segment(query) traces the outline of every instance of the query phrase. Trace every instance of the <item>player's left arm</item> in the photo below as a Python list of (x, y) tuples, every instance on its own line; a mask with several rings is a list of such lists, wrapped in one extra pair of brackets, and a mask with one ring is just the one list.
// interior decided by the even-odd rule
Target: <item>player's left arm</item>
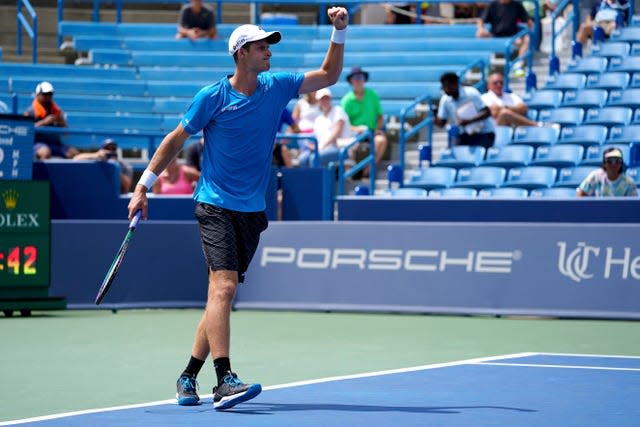
[(307, 93), (313, 91), (335, 84), (338, 80), (342, 71), (344, 56), (344, 44), (346, 36), (346, 30), (348, 23), (348, 13), (346, 9), (342, 7), (333, 7), (328, 10), (328, 16), (334, 26), (329, 48), (322, 64), (319, 69), (305, 73), (304, 80), (299, 90), (300, 94)]

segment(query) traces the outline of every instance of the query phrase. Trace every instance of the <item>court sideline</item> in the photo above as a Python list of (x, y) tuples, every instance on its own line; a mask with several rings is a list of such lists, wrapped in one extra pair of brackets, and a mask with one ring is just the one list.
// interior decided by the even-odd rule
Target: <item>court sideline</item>
[[(259, 381), (268, 386), (312, 379), (394, 369), (504, 354), (527, 352), (640, 355), (639, 322), (610, 321), (404, 315), (301, 312), (236, 311), (232, 315), (232, 365), (246, 381)], [(124, 310), (114, 314), (108, 311), (75, 311), (35, 313), (33, 318), (0, 318), (0, 328), (3, 350), (0, 354), (3, 387), (0, 392), (0, 422), (57, 413), (170, 399), (173, 395), (176, 376), (188, 359), (194, 328), (200, 316), (200, 310)], [(210, 394), (213, 368), (208, 364), (199, 378), (201, 394)]]

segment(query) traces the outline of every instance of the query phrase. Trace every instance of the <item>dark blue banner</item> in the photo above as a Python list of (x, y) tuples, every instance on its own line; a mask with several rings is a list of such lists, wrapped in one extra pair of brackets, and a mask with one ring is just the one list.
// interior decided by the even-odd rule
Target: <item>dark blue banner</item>
[(640, 318), (640, 229), (637, 224), (544, 224), (490, 223), (272, 223), (265, 233), (247, 276), (247, 284), (239, 288), (236, 303), (237, 308), (281, 308), (327, 310), (346, 310), (570, 316)]

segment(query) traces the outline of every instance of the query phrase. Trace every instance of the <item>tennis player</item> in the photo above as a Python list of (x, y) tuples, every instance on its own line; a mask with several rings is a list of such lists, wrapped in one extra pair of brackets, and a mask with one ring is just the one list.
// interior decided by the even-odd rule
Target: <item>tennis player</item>
[(255, 25), (242, 25), (235, 29), (229, 39), (229, 53), (235, 60), (235, 73), (200, 90), (177, 127), (164, 138), (136, 186), (128, 207), (130, 219), (139, 208), (145, 220), (148, 215), (147, 192), (190, 136), (202, 131), (205, 139), (202, 171), (194, 196), (197, 203), (195, 214), (198, 221), (204, 254), (209, 268), (206, 308), (197, 328), (189, 362), (177, 382), (177, 400), (180, 405), (197, 405), (196, 378), (207, 357), (211, 354), (217, 376), (217, 385), (213, 388), (215, 409), (227, 409), (257, 396), (261, 391), (261, 384), (244, 384), (230, 368), (230, 311), (238, 283), (243, 283), (245, 273), (258, 245), (260, 235), (267, 227), (268, 222), (265, 213), (265, 193), (270, 176), (273, 144), (282, 111), (293, 97), (335, 84), (342, 72), (348, 13), (344, 7), (331, 7), (327, 13), (334, 27), (326, 56), (320, 68), (306, 73), (264, 73), (270, 69), (271, 45), (281, 41), (281, 32), (267, 32)]

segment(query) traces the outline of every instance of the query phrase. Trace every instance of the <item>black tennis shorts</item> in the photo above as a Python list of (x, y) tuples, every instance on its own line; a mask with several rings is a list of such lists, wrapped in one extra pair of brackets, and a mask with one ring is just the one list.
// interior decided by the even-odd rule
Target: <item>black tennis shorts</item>
[(205, 258), (210, 269), (214, 271), (221, 270), (237, 271), (240, 284), (244, 281), (244, 275), (254, 255), (258, 245), (260, 234), (268, 227), (268, 221), (265, 212), (238, 212), (199, 202), (196, 207), (195, 214), (199, 224), (201, 239)]

